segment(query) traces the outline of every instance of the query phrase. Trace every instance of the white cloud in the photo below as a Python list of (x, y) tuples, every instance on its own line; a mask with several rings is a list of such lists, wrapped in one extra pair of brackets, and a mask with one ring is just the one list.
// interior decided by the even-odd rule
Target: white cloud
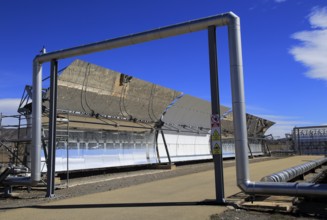
[(5, 99), (0, 99), (0, 112), (4, 113), (2, 114), (7, 114), (7, 115), (11, 114), (13, 115), (17, 115), (17, 111), (20, 101), (20, 99), (12, 98), (13, 99), (9, 98)]
[[(13, 115), (18, 115), (17, 111), (20, 101), (20, 99), (13, 99), (7, 98), (9, 99), (0, 99), (0, 113), (4, 114), (2, 115), (8, 115), (6, 116)], [(18, 122), (18, 120), (13, 118), (3, 118), (2, 121), (2, 125), (8, 125), (17, 124)]]
[(315, 6), (309, 16), (310, 25), (311, 24), (313, 28), (327, 28), (327, 7), (320, 8)]
[(279, 120), (277, 121), (282, 120), (294, 120), (300, 118), (296, 116), (286, 116), (278, 115), (264, 114), (260, 114), (260, 118), (261, 117), (274, 121)]
[(256, 105), (247, 104), (246, 107), (247, 114), (248, 113), (252, 114), (252, 112), (267, 112), (267, 109), (261, 107)]
[(309, 21), (311, 25), (311, 30), (303, 31), (294, 33), (291, 37), (301, 42), (300, 44), (291, 48), (289, 52), (293, 55), (295, 60), (301, 63), (306, 66), (308, 70), (305, 74), (310, 78), (326, 80), (327, 82), (327, 64), (326, 60), (327, 54), (327, 7), (320, 8), (316, 6), (309, 15)]
[(272, 134), (275, 139), (285, 138), (285, 134), (291, 134), (294, 127), (295, 126), (289, 125), (283, 125), (275, 124), (266, 131), (265, 135), (267, 135)]
[(272, 134), (274, 138), (284, 138), (286, 133), (288, 133), (288, 134), (292, 133), (293, 128), (297, 126), (297, 127), (302, 126), (307, 126), (313, 124), (312, 122), (306, 121), (301, 121), (299, 117), (291, 116), (270, 115), (269, 115), (258, 115), (261, 117), (277, 123), (271, 127), (267, 130), (265, 134), (267, 135)]

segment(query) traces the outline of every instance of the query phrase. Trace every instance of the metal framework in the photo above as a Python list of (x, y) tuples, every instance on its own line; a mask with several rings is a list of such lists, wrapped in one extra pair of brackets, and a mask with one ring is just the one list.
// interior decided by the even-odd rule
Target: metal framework
[(293, 138), (295, 146), (295, 150), (300, 154), (326, 155), (327, 155), (327, 126), (311, 126), (307, 127), (295, 127), (293, 130)]
[[(234, 14), (230, 12), (228, 13), (219, 15), (197, 20), (179, 24), (154, 30), (141, 33), (95, 43), (77, 47), (49, 53), (47, 53), (36, 56), (33, 62), (33, 108), (32, 117), (33, 121), (32, 140), (32, 159), (31, 180), (31, 184), (35, 184), (41, 179), (40, 176), (41, 134), (41, 113), (42, 69), (42, 63), (47, 62), (52, 62), (51, 66), (56, 65), (58, 60), (79, 55), (92, 53), (130, 45), (183, 34), (198, 31), (205, 29), (209, 29), (209, 41), (210, 61), (211, 59), (210, 72), (213, 74), (217, 74), (217, 65), (213, 65), (213, 60), (217, 58), (212, 48), (215, 44), (215, 34), (213, 30), (217, 26), (223, 26), (228, 25), (230, 29), (237, 29), (234, 25), (238, 26), (238, 17)], [(242, 121), (245, 122), (245, 107), (238, 107), (239, 104), (244, 105), (244, 101), (239, 103), (238, 101), (233, 104), (234, 110), (234, 118), (243, 118)], [(239, 51), (232, 51), (240, 47), (234, 45), (238, 43), (237, 36), (232, 36), (236, 33), (230, 30), (230, 39), (234, 42), (230, 44), (231, 49), (231, 53), (236, 55)], [(217, 203), (224, 201), (224, 192), (216, 188)], [(56, 134), (55, 129), (49, 129), (49, 139), (54, 139)], [(223, 185), (222, 175), (216, 175), (216, 181), (219, 185)], [(231, 65), (231, 73), (240, 70), (237, 64)], [(56, 124), (56, 119), (53, 114), (50, 114), (50, 125)], [(215, 159), (215, 170), (222, 170), (221, 164)], [(56, 102), (56, 97), (51, 97), (50, 102), (54, 107)], [(54, 174), (51, 173), (52, 176), (48, 176), (50, 182), (54, 182)], [(48, 167), (53, 167), (55, 166), (53, 161), (49, 160)], [(218, 89), (213, 93), (214, 98), (218, 98)], [(49, 153), (55, 147), (52, 143), (49, 146)], [(48, 196), (51, 196), (52, 190), (48, 190)], [(51, 74), (57, 74), (56, 71), (51, 70)], [(53, 84), (50, 85), (50, 90), (53, 91)], [(246, 129), (245, 123), (240, 126), (245, 126), (244, 129)], [(219, 100), (216, 101), (219, 107)], [(237, 109), (242, 109), (241, 111), (237, 111)], [(241, 78), (240, 82), (243, 83)]]
[[(44, 54), (36, 56), (33, 62), (33, 107), (32, 118), (33, 122), (32, 137), (32, 155), (31, 184), (35, 184), (40, 181), (40, 169), (41, 140), (42, 88), (42, 63), (47, 62), (53, 62), (66, 58), (122, 47), (183, 34), (208, 29), (210, 38), (214, 39), (214, 28), (220, 26), (228, 26), (228, 32), (231, 82), (233, 115), (235, 134), (236, 166), (237, 182), (238, 186), (245, 192), (251, 194), (256, 194), (260, 193), (265, 194), (291, 195), (302, 196), (312, 196), (316, 195), (323, 196), (327, 196), (327, 185), (299, 183), (272, 183), (252, 182), (249, 177), (248, 160), (248, 142), (244, 92), (243, 71), (240, 26), (240, 19), (233, 12), (227, 13), (170, 26), (136, 34), (99, 42)], [(221, 188), (217, 188), (217, 184), (223, 185), (222, 175), (217, 175), (217, 172), (222, 172), (222, 167), (218, 160), (214, 158), (215, 162), (216, 199), (218, 203), (223, 203), (224, 199), (224, 193)], [(214, 44), (213, 40), (209, 40), (210, 51), (210, 71), (212, 75), (217, 74), (217, 66), (213, 63), (216, 58), (215, 53), (212, 53)], [(211, 102), (217, 101), (219, 107), (218, 90), (212, 92), (212, 99), (217, 98)], [(52, 117), (49, 119), (52, 124), (56, 123), (56, 118)], [(49, 136), (55, 137), (55, 130), (54, 128)], [(57, 102), (54, 96), (50, 102)], [(50, 145), (49, 151), (56, 146)], [(53, 182), (54, 176), (48, 176)], [(210, 82), (214, 85), (219, 85), (215, 82)], [(57, 74), (55, 70), (51, 74)], [(49, 165), (54, 167), (54, 164)]]

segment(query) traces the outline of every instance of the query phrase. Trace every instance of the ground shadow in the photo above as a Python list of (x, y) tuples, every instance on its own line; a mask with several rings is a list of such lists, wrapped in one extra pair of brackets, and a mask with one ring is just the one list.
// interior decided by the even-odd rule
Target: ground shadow
[[(80, 204), (58, 205), (35, 205), (31, 206), (19, 207), (20, 208), (46, 209), (70, 209), (101, 208), (131, 208), (152, 207), (171, 207), (192, 206), (206, 206), (231, 205), (229, 204), (219, 204), (214, 200), (203, 200), (205, 201), (193, 202), (165, 202), (143, 203), (120, 203), (98, 204)], [(0, 208), (0, 210), (18, 209), (16, 208), (18, 207), (9, 207), (7, 208)]]

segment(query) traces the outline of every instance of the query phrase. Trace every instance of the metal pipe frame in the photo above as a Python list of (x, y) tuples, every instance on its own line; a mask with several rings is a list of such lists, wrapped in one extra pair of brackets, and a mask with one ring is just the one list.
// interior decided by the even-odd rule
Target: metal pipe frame
[(41, 161), (41, 113), (42, 99), (41, 95), (42, 91), (42, 63), (86, 54), (117, 48), (150, 41), (169, 37), (207, 29), (210, 26), (223, 26), (228, 24), (235, 15), (231, 12), (222, 14), (178, 24), (170, 26), (139, 33), (89, 44), (52, 52), (48, 53), (43, 53), (35, 57), (33, 61), (33, 107), (32, 116), (33, 120), (32, 141), (32, 158), (31, 181), (34, 185), (41, 180), (40, 173), (41, 169), (40, 165)]
[(33, 65), (33, 110), (32, 114), (33, 118), (32, 142), (33, 146), (32, 153), (32, 158), (31, 183), (37, 183), (40, 179), (40, 171), (41, 159), (40, 155), (41, 145), (41, 105), (42, 101), (41, 97), (42, 87), (42, 63), (67, 58), (131, 45), (188, 33), (207, 29), (211, 26), (228, 26), (228, 33), (231, 83), (232, 97), (232, 103), (235, 133), (235, 144), (237, 184), (245, 193), (252, 194), (281, 195), (304, 196), (327, 196), (327, 185), (306, 183), (279, 183), (251, 182), (249, 176), (247, 146), (247, 131), (244, 92), (243, 71), (240, 28), (240, 18), (231, 12), (227, 13), (166, 27), (149, 31), (94, 43), (63, 50), (42, 54), (35, 57)]

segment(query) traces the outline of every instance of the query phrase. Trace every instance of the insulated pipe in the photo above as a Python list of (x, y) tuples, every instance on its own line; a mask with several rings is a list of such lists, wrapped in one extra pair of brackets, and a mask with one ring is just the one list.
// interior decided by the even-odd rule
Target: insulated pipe
[(247, 138), (246, 115), (245, 108), (244, 89), (242, 61), (241, 39), (240, 32), (240, 22), (238, 17), (234, 16), (230, 21), (228, 25), (228, 30), (230, 62), (231, 87), (232, 89), (232, 99), (235, 135), (235, 148), (236, 166), (237, 184), (240, 189), (246, 193), (251, 194), (279, 195), (302, 196), (327, 196), (327, 184), (299, 183), (253, 182), (249, 180), (248, 157), (247, 147), (248, 143)]
[(228, 25), (228, 38), (229, 44), (230, 66), (231, 87), (232, 93), (232, 99), (233, 119), (234, 129), (235, 147), (236, 169), (238, 187), (250, 181), (249, 179), (248, 158), (248, 141), (247, 132), (246, 117), (244, 92), (243, 71), (240, 30), (240, 19), (235, 15)]
[(42, 146), (41, 138), (42, 116), (42, 65), (35, 60), (34, 59), (33, 66), (33, 92), (32, 97), (33, 95), (32, 110), (32, 138), (31, 161), (31, 184), (36, 185), (41, 179), (41, 144)]
[(321, 159), (308, 162), (307, 163), (292, 167), (282, 171), (266, 176), (261, 179), (262, 182), (287, 182), (298, 177), (307, 173), (326, 163), (327, 163), (327, 158), (321, 158)]
[(191, 21), (169, 26), (148, 31), (116, 38), (98, 42), (84, 45), (62, 50), (41, 54), (35, 57), (35, 60), (40, 63), (47, 62), (53, 60), (57, 60), (71, 57), (81, 55), (117, 48), (131, 45), (150, 41), (169, 37), (198, 31), (206, 29), (210, 26), (223, 26), (228, 24), (231, 17), (236, 17), (231, 11), (227, 13), (213, 16)]

